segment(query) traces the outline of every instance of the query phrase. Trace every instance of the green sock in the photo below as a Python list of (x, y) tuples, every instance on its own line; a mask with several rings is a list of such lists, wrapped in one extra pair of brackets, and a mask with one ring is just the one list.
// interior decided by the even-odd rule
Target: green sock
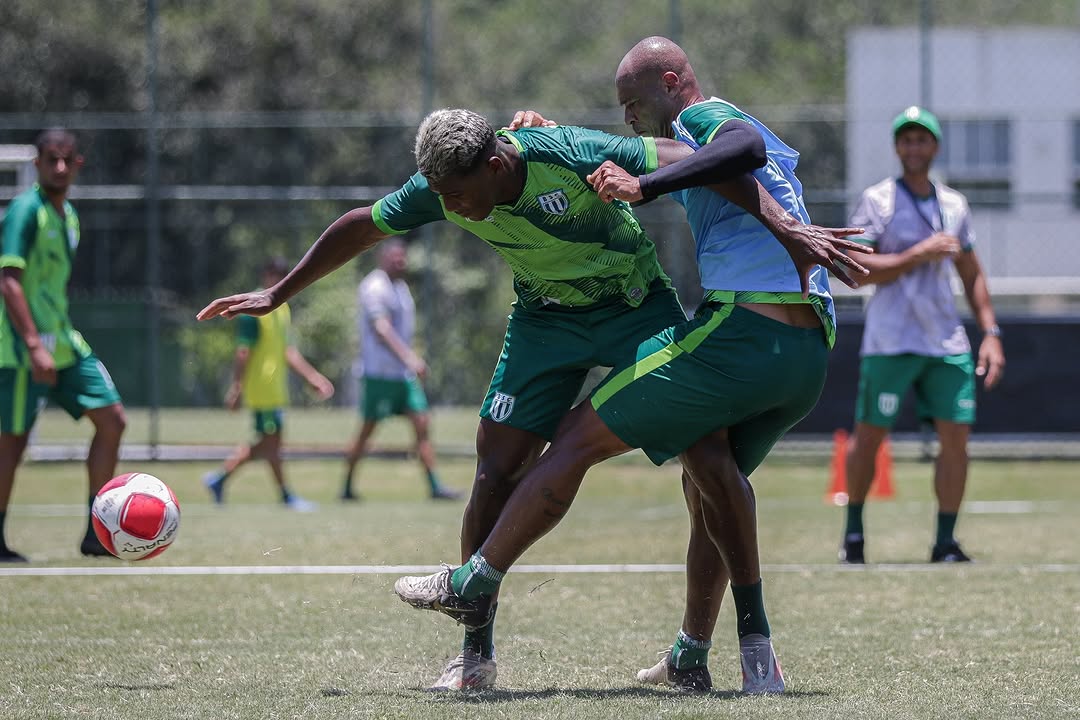
[(937, 515), (937, 528), (936, 545), (940, 547), (955, 542), (954, 537), (954, 532), (958, 517), (958, 513), (953, 512), (951, 513), (939, 511)]
[(491, 608), (491, 620), (481, 628), (466, 628), (463, 646), (464, 651), (471, 651), (485, 658), (495, 659), (494, 638), (494, 620), (498, 605), (494, 603)]
[(476, 551), (469, 561), (453, 572), (451, 579), (451, 586), (455, 594), (466, 600), (471, 600), (483, 595), (492, 595), (497, 591), (505, 573), (501, 572), (490, 566), (480, 553)]
[(432, 493), (439, 489), (441, 484), (437, 475), (434, 470), (427, 470), (426, 475), (428, 484)]
[(6, 518), (6, 510), (0, 510), (0, 550), (7, 548), (4, 530)]
[(677, 669), (684, 669), (707, 666), (708, 652), (712, 645), (710, 640), (700, 640), (692, 637), (680, 630), (671, 652), (671, 664)]
[(846, 507), (846, 515), (845, 536), (858, 535), (862, 536), (864, 532), (863, 525), (863, 515), (864, 503), (849, 503)]
[(764, 606), (762, 581), (760, 580), (752, 585), (730, 585), (736, 609), (738, 635), (740, 639), (751, 634), (760, 634), (767, 638), (772, 636)]

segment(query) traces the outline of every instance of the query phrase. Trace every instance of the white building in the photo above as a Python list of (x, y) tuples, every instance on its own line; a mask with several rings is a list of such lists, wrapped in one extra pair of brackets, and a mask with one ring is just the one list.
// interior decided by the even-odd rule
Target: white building
[[(994, 295), (1051, 292), (1080, 293), (1080, 31), (1037, 28), (990, 29), (936, 28), (928, 34), (929, 81), (927, 107), (942, 120), (944, 140), (934, 169), (947, 183), (966, 193), (972, 203), (979, 256), (991, 280)], [(847, 45), (847, 186), (856, 192), (900, 170), (891, 139), (891, 120), (907, 106), (920, 103), (922, 76), (919, 28), (863, 28), (849, 33)]]

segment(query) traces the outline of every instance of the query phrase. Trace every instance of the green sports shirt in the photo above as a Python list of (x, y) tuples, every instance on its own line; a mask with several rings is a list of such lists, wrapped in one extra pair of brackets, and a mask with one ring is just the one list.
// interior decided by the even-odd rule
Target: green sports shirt
[[(0, 239), (0, 268), (17, 268), (22, 270), (21, 284), (35, 325), (44, 345), (48, 348), (58, 369), (74, 366), (79, 359), (91, 355), (90, 347), (72, 325), (68, 313), (67, 285), (71, 273), (72, 263), (80, 238), (79, 220), (74, 208), (65, 200), (63, 217), (59, 214), (36, 183), (33, 188), (15, 197), (7, 208), (3, 218)], [(16, 331), (5, 308), (0, 319), (0, 368), (30, 367), (29, 356), (22, 338)]]
[(626, 202), (603, 203), (584, 178), (606, 160), (611, 160), (636, 176), (653, 171), (658, 165), (655, 141), (651, 138), (622, 137), (583, 128), (569, 126), (497, 132), (517, 148), (526, 164), (526, 183), (521, 196), (511, 205), (497, 205), (487, 219), (476, 222), (446, 210), (440, 197), (429, 189), (427, 180), (417, 172), (402, 188), (374, 203), (372, 219), (384, 233), (401, 234), (431, 222), (447, 219), (487, 242), (511, 267), (519, 306), (534, 308), (550, 304), (581, 307), (618, 298), (633, 307), (638, 306), (655, 280), (671, 286), (657, 259), (655, 248)]

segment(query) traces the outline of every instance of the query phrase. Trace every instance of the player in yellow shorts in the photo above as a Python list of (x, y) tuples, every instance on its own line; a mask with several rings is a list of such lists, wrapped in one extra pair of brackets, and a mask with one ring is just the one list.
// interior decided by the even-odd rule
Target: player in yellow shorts
[[(310, 365), (290, 340), (289, 331), (291, 319), (289, 306), (283, 305), (274, 312), (259, 318), (245, 316), (238, 319), (237, 342), (234, 364), (234, 379), (226, 396), (226, 406), (235, 410), (241, 402), (252, 411), (256, 438), (255, 442), (237, 447), (220, 468), (205, 475), (203, 481), (217, 503), (223, 503), (225, 482), (235, 470), (252, 459), (264, 459), (268, 462), (280, 492), (282, 502), (291, 509), (308, 512), (317, 506), (290, 491), (285, 481), (282, 457), (283, 408), (288, 404), (287, 372), (290, 367), (302, 376), (315, 390), (321, 399), (328, 399), (335, 393), (332, 383)], [(274, 259), (267, 264), (262, 275), (263, 286), (269, 287), (281, 280), (288, 268), (282, 259)]]

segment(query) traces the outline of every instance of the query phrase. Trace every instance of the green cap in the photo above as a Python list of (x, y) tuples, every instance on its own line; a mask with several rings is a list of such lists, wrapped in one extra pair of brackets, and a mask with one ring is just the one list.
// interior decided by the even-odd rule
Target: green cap
[(910, 126), (921, 127), (928, 131), (940, 142), (942, 137), (941, 127), (936, 116), (927, 110), (914, 105), (907, 108), (893, 120), (893, 137), (903, 129)]

